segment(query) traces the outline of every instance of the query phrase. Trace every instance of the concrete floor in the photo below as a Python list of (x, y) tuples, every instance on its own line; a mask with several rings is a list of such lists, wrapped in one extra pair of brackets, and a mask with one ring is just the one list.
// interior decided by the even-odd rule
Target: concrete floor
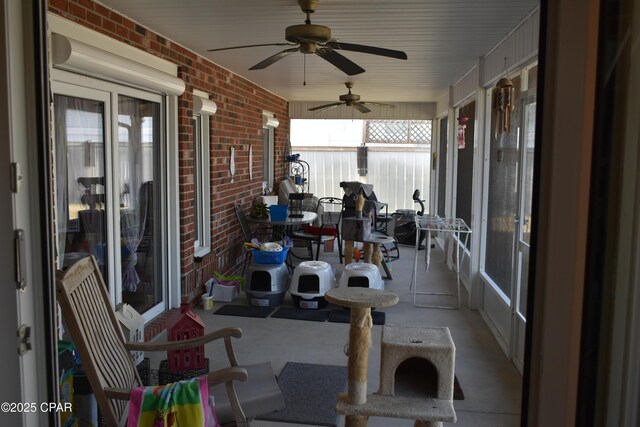
[[(458, 310), (419, 308), (414, 306), (410, 286), (415, 251), (409, 247), (400, 247), (400, 259), (391, 264), (393, 280), (385, 280), (385, 288), (396, 293), (401, 300), (398, 304), (383, 310), (386, 314), (386, 324), (421, 326), (448, 326), (456, 346), (456, 374), (466, 399), (453, 401), (458, 421), (455, 425), (464, 427), (519, 426), (522, 379), (516, 368), (505, 356), (477, 311), (472, 311), (465, 306), (465, 293), (462, 298), (463, 307)], [(243, 337), (233, 343), (240, 363), (248, 364), (270, 361), (277, 374), (288, 361), (325, 364), (348, 365), (344, 347), (348, 340), (349, 324), (267, 318), (263, 319), (218, 315), (198, 308), (198, 313), (204, 321), (208, 331), (228, 326), (237, 326), (243, 330)], [(451, 290), (455, 287), (455, 273), (445, 268), (442, 251), (437, 249), (432, 252), (430, 271), (424, 272), (424, 253), (419, 251), (418, 290), (434, 289)], [(379, 381), (381, 326), (373, 325), (372, 345), (369, 355), (368, 389), (370, 394), (378, 389)], [(219, 342), (207, 345), (207, 355), (214, 368), (227, 366), (223, 345)], [(370, 418), (368, 425), (372, 427), (413, 426), (413, 421), (381, 418)], [(339, 264), (337, 253), (321, 253), (320, 259), (331, 263), (339, 274), (344, 266)], [(434, 301), (453, 303), (453, 297), (419, 296), (419, 302)], [(252, 427), (273, 427), (283, 424), (263, 421), (252, 421)], [(246, 300), (242, 294), (233, 304), (245, 304)], [(284, 306), (292, 306), (291, 297), (287, 295)], [(223, 304), (214, 302), (214, 311)], [(344, 417), (340, 417), (340, 426), (344, 426)], [(285, 424), (292, 427), (298, 424)]]

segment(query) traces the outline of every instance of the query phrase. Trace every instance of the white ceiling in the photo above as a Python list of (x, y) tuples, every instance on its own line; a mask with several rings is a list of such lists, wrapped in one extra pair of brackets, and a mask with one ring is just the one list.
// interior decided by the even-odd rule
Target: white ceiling
[[(478, 57), (486, 53), (501, 40), (538, 4), (537, 0), (320, 0), (318, 10), (310, 16), (312, 23), (330, 27), (334, 38), (344, 42), (369, 45), (405, 51), (409, 57), (406, 61), (354, 52), (338, 51), (365, 69), (364, 73), (350, 77), (315, 55), (307, 55), (297, 52), (262, 70), (248, 71), (249, 67), (288, 47), (284, 46), (259, 47), (209, 53), (206, 49), (252, 44), (285, 42), (284, 34), (286, 26), (304, 23), (305, 17), (295, 0), (99, 0), (105, 5), (245, 78), (290, 101), (337, 101), (340, 94), (346, 93), (344, 81), (355, 81), (353, 92), (361, 95), (363, 101), (394, 102), (432, 102), (476, 63)], [(306, 87), (303, 73), (306, 58)]]

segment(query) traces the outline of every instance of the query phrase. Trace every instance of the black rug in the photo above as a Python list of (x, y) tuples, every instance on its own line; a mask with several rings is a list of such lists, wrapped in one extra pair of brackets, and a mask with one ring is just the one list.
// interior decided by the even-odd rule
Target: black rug
[(293, 423), (336, 427), (339, 420), (335, 410), (338, 393), (346, 391), (347, 379), (347, 366), (324, 365), (288, 362), (278, 377), (278, 384), (283, 393), (286, 405), (284, 409), (256, 417), (258, 419), (286, 423)]
[(454, 376), (454, 386), (453, 399), (456, 400), (464, 400), (465, 396), (463, 391), (458, 381), (457, 376)]
[[(332, 322), (345, 323), (350, 323), (350, 310), (342, 308), (338, 308), (330, 310), (328, 321)], [(386, 316), (384, 312), (376, 310), (372, 310), (371, 314), (374, 325), (384, 325), (386, 320)]]
[(228, 304), (223, 306), (214, 312), (214, 314), (223, 315), (240, 316), (244, 317), (265, 318), (269, 316), (276, 308), (270, 307), (263, 307), (243, 305), (236, 305)]
[(323, 322), (327, 320), (329, 316), (329, 312), (327, 311), (319, 310), (303, 309), (288, 307), (279, 307), (271, 316), (271, 318), (278, 318), (298, 320), (302, 320)]

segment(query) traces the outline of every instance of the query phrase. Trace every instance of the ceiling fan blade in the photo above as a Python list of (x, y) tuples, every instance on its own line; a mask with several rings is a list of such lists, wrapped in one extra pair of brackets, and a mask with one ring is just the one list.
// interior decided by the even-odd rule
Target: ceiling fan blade
[(298, 51), (298, 47), (286, 49), (271, 56), (257, 64), (248, 69), (253, 70), (263, 69), (271, 65), (281, 59), (293, 53)]
[(316, 50), (316, 54), (330, 63), (348, 75), (354, 75), (359, 74), (365, 72), (365, 70), (347, 58), (331, 49), (325, 48), (320, 48)]
[(315, 107), (308, 109), (308, 111), (314, 111), (321, 112), (334, 108), (343, 104), (343, 102), (337, 102), (335, 103), (327, 104)]
[(367, 113), (371, 112), (371, 110), (365, 106), (364, 107), (363, 103), (355, 102), (351, 105), (355, 108), (362, 113)]
[(336, 41), (330, 41), (326, 43), (326, 46), (332, 49), (337, 49), (364, 53), (406, 60), (408, 55), (405, 52), (401, 51), (383, 48), (371, 46), (347, 43)]
[(361, 104), (376, 105), (383, 107), (395, 109), (397, 105), (393, 104), (384, 103), (374, 102), (366, 102), (362, 101)]
[(276, 46), (296, 46), (296, 44), (290, 43), (286, 43), (282, 42), (280, 43), (276, 43), (260, 44), (248, 45), (238, 46), (219, 48), (213, 49), (209, 49), (206, 51), (213, 52), (229, 50), (247, 48), (255, 47)]

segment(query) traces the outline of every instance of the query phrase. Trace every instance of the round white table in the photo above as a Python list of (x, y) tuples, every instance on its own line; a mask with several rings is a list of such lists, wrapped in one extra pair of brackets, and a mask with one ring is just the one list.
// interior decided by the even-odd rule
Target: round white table
[(316, 220), (317, 216), (316, 212), (303, 211), (303, 218), (293, 218), (288, 216), (285, 220), (274, 221), (270, 218), (263, 218), (257, 219), (247, 215), (246, 219), (248, 222), (267, 225), (279, 226), (283, 226), (287, 227), (289, 226), (311, 224)]

